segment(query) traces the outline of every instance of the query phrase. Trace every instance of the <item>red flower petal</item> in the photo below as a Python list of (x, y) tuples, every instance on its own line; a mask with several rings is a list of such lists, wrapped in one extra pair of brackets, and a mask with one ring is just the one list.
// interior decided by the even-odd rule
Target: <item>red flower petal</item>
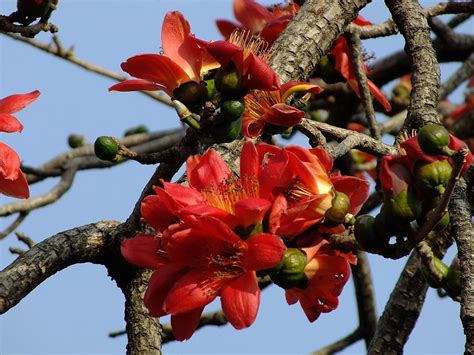
[(157, 253), (160, 247), (160, 243), (159, 239), (152, 236), (139, 234), (132, 238), (122, 241), (121, 246), (121, 252), (123, 257), (130, 263), (143, 268), (152, 269), (158, 269), (168, 262), (168, 260)]
[(144, 296), (144, 305), (148, 308), (150, 316), (155, 317), (161, 317), (168, 313), (163, 310), (163, 303), (169, 291), (174, 284), (176, 280), (183, 276), (188, 271), (175, 264), (168, 264), (156, 270), (152, 275), (149, 281), (149, 283)]
[(181, 13), (176, 11), (166, 13), (163, 23), (161, 37), (164, 54), (170, 58), (185, 71), (191, 80), (200, 80), (200, 73), (202, 62), (200, 47), (193, 41), (189, 39), (190, 31), (190, 26), (188, 22)]
[[(260, 58), (252, 53), (251, 52), (245, 60), (244, 66), (247, 70), (244, 69), (241, 73), (244, 77), (243, 81), (242, 86), (247, 88), (265, 90), (278, 90), (280, 87), (280, 82), (278, 76), (270, 66)], [(236, 63), (237, 69), (240, 66)]]
[(270, 209), (271, 205), (270, 201), (260, 198), (246, 198), (248, 199), (243, 199), (235, 203), (235, 214), (241, 226), (246, 227), (260, 223), (262, 223), (264, 217), (267, 211)]
[(131, 80), (126, 80), (112, 86), (107, 90), (112, 91), (119, 91), (123, 92), (134, 91), (151, 91), (162, 90), (166, 92), (167, 88), (161, 85), (158, 85), (146, 80), (136, 79), (129, 79)]
[(9, 180), (16, 180), (20, 172), (20, 159), (18, 155), (14, 150), (4, 143), (0, 142), (0, 177)]
[(38, 90), (36, 90), (27, 94), (17, 94), (6, 97), (0, 100), (0, 113), (9, 114), (15, 113), (21, 110), (34, 101), (39, 97), (40, 93)]
[(360, 210), (368, 197), (370, 188), (370, 184), (365, 180), (361, 179), (351, 176), (332, 176), (331, 180), (334, 185), (335, 190), (341, 192), (345, 194), (349, 197), (350, 201), (349, 213), (356, 215)]
[(246, 177), (256, 177), (258, 174), (258, 165), (259, 167), (258, 154), (255, 144), (249, 141), (244, 143), (241, 154), (240, 170), (240, 174), (241, 178)]
[(205, 307), (201, 307), (201, 308), (185, 313), (173, 315), (171, 317), (171, 323), (173, 334), (178, 341), (186, 340), (191, 338), (198, 326), (200, 321), (202, 312)]
[(229, 282), (222, 287), (221, 298), (222, 309), (226, 317), (233, 326), (237, 329), (241, 329), (249, 327), (255, 321), (259, 306), (260, 300), (260, 288), (259, 288), (255, 272), (251, 271), (244, 274), (240, 277), (234, 280)]
[(6, 179), (0, 175), (0, 194), (3, 194), (7, 196), (25, 199), (30, 197), (28, 183), (24, 174), (20, 170), (17, 177), (14, 179)]
[(17, 132), (21, 132), (23, 129), (23, 125), (14, 117), (8, 114), (4, 114), (0, 113), (0, 131), (2, 131), (8, 133)]
[(211, 275), (204, 274), (201, 270), (192, 270), (177, 280), (167, 295), (163, 307), (166, 312), (173, 315), (193, 311), (199, 309), (212, 302), (217, 296), (221, 287), (221, 283), (211, 278)]
[(368, 80), (368, 82), (369, 90), (376, 100), (385, 108), (386, 112), (390, 112), (391, 110), (391, 105), (387, 99), (385, 97), (383, 93), (372, 81)]
[(272, 106), (269, 111), (265, 112), (264, 119), (267, 122), (276, 125), (286, 127), (293, 127), (301, 122), (305, 114), (304, 112), (294, 107), (281, 103)]
[(226, 180), (232, 177), (232, 173), (218, 153), (211, 149), (200, 157), (196, 156), (188, 158), (187, 163), (187, 175), (190, 186), (199, 190), (212, 186), (218, 186)]
[(265, 26), (262, 30), (259, 35), (261, 37), (266, 41), (267, 41), (269, 45), (272, 45), (279, 36), (287, 26), (293, 16), (285, 16), (278, 19), (272, 21)]
[(238, 28), (242, 28), (240, 26), (230, 21), (221, 19), (217, 19), (219, 20), (216, 20), (216, 24), (220, 33), (223, 35), (226, 40), (228, 40), (233, 31)]
[(134, 77), (162, 85), (167, 89), (166, 92), (171, 96), (174, 89), (183, 83), (191, 80), (187, 73), (177, 64), (167, 57), (162, 55), (152, 54), (142, 54), (130, 58), (121, 64), (122, 69)]
[(148, 195), (143, 201), (141, 205), (141, 215), (147, 222), (149, 224), (158, 231), (161, 231), (168, 227), (176, 218), (175, 216), (163, 201), (161, 197), (157, 195)]
[(286, 250), (286, 247), (279, 236), (263, 233), (251, 237), (247, 240), (248, 246), (246, 261), (246, 270), (262, 270), (271, 268), (280, 262)]
[(262, 30), (266, 24), (271, 18), (271, 13), (263, 6), (259, 4), (253, 0), (234, 0), (234, 14), (236, 18), (242, 25), (253, 33), (256, 33)]
[(244, 117), (243, 115), (242, 130), (242, 134), (246, 137), (251, 138), (255, 138), (261, 135), (265, 125), (265, 121), (260, 119), (256, 120), (246, 115)]

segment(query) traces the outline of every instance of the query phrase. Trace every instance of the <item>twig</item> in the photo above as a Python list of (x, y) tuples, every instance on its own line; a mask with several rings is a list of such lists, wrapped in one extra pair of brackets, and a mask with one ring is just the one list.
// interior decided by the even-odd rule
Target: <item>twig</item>
[(6, 205), (0, 206), (0, 216), (7, 216), (19, 212), (27, 212), (50, 204), (54, 202), (60, 198), (63, 194), (69, 190), (72, 185), (77, 169), (74, 165), (73, 166), (65, 170), (61, 177), (59, 183), (55, 186), (48, 192), (42, 195), (35, 197), (29, 199), (24, 201), (11, 203)]
[(346, 37), (348, 41), (351, 59), (355, 72), (362, 102), (364, 107), (369, 128), (371, 136), (380, 141), (380, 133), (378, 129), (371, 95), (369, 89), (367, 76), (363, 66), (363, 59), (361, 49), (361, 41), (358, 33), (349, 33)]
[(47, 20), (44, 22), (40, 20), (35, 24), (26, 26), (16, 25), (12, 23), (8, 16), (0, 16), (0, 32), (8, 32), (22, 34), (20, 36), (34, 38), (39, 32), (49, 32), (54, 33), (58, 32), (58, 28), (53, 24), (47, 22)]
[(344, 349), (353, 344), (362, 338), (362, 331), (358, 328), (345, 337), (331, 344), (316, 351), (311, 354), (314, 355), (328, 355), (333, 354)]
[[(69, 51), (62, 51), (61, 49), (39, 41), (7, 33), (2, 33), (5, 35), (15, 40), (21, 41), (50, 54), (52, 54), (84, 69), (119, 82), (126, 80), (127, 77), (115, 72), (92, 63), (78, 57)], [(172, 104), (170, 99), (164, 95), (149, 91), (141, 91), (139, 92), (155, 100), (171, 106)]]
[(361, 337), (365, 340), (366, 346), (368, 348), (375, 331), (377, 320), (374, 292), (374, 288), (371, 275), (370, 268), (366, 253), (358, 249), (357, 254), (357, 265), (352, 266), (352, 272), (355, 289), (358, 310), (359, 322), (359, 329), (361, 333)]
[(333, 137), (337, 140), (342, 142), (333, 148), (332, 155), (334, 159), (336, 159), (344, 155), (352, 149), (356, 148), (378, 156), (388, 155), (397, 153), (396, 149), (364, 134), (337, 127), (324, 123), (305, 119), (308, 126), (318, 130)]
[(312, 147), (320, 146), (324, 149), (329, 152), (331, 148), (327, 143), (326, 139), (322, 133), (317, 129), (312, 126), (312, 125), (308, 123), (308, 120), (304, 119), (300, 124), (296, 126), (296, 130), (297, 129), (309, 138), (309, 142)]
[[(352, 33), (358, 31), (361, 39), (365, 39), (389, 36), (398, 33), (398, 27), (392, 19), (390, 19), (381, 24), (369, 26), (360, 26), (351, 23), (346, 30)], [(428, 8), (423, 11), (425, 16), (429, 18), (444, 14), (450, 14), (469, 13), (474, 11), (474, 5), (470, 2), (461, 2), (459, 3), (441, 3), (432, 7)]]
[(450, 94), (462, 83), (470, 78), (474, 73), (474, 54), (472, 54), (456, 71), (456, 72), (451, 75), (440, 88), (440, 93), (439, 95), (441, 100), (445, 99)]
[[(458, 34), (440, 20), (436, 18), (430, 18), (429, 21), (430, 26), (433, 31), (442, 41), (447, 42), (453, 47), (459, 49), (468, 49), (472, 50), (474, 46), (474, 36), (465, 34)], [(473, 3), (471, 3), (474, 12), (474, 7)]]
[(5, 230), (0, 233), (0, 240), (4, 239), (5, 238), (11, 233), (17, 229), (19, 225), (23, 222), (28, 215), (28, 212), (26, 211), (22, 212), (20, 212), (18, 216)]
[(25, 234), (21, 232), (17, 232), (15, 233), (16, 235), (18, 240), (23, 243), (30, 249), (35, 245), (35, 242), (29, 237)]
[(22, 254), (26, 253), (26, 250), (18, 247), (9, 247), (9, 250), (11, 254), (24, 255)]

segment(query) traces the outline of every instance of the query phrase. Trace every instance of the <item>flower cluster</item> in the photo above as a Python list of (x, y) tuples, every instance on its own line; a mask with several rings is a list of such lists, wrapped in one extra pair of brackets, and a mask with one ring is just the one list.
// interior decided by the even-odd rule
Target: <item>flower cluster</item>
[[(20, 168), (20, 159), (17, 153), (10, 147), (4, 143), (0, 142), (0, 194), (18, 198), (29, 198), (29, 189), (27, 181), (23, 173)], [(37, 99), (40, 94), (39, 90), (26, 94), (21, 94), (13, 95), (0, 99), (0, 131), (8, 133), (19, 132), (23, 131), (23, 126), (12, 114), (16, 113), (24, 108), (32, 102)]]
[[(223, 40), (209, 42), (195, 37), (191, 32), (190, 26), (182, 14), (176, 11), (166, 14), (162, 28), (162, 54), (143, 54), (132, 57), (122, 63), (122, 69), (136, 78), (124, 81), (111, 87), (111, 91), (162, 90), (170, 96), (182, 121), (199, 130), (202, 143), (227, 142), (236, 139), (240, 133), (248, 137), (255, 137), (263, 133), (273, 134), (280, 133), (301, 122), (306, 112), (291, 105), (295, 95), (306, 92), (308, 96), (319, 93), (323, 90), (313, 83), (293, 82), (281, 85), (277, 75), (267, 63), (269, 43), (266, 37), (257, 36), (254, 26), (250, 28), (236, 28)], [(273, 15), (265, 15), (271, 28), (278, 27), (284, 16), (286, 23), (290, 17), (286, 10), (274, 8)], [(264, 8), (253, 2), (236, 2), (237, 12), (263, 13)], [(249, 19), (245, 24), (259, 26), (260, 18), (252, 19), (247, 15), (241, 18)], [(288, 10), (293, 16), (298, 6), (291, 4), (292, 11)], [(271, 16), (278, 16), (270, 21)]]
[(240, 159), (240, 174), (237, 178), (220, 156), (211, 149), (203, 155), (188, 158), (186, 171), (188, 186), (172, 183), (162, 182), (162, 187), (155, 187), (156, 195), (145, 197), (141, 210), (142, 216), (157, 232), (152, 235), (138, 235), (122, 243), (122, 254), (131, 263), (154, 270), (145, 295), (145, 303), (153, 317), (170, 314), (174, 335), (181, 340), (190, 338), (197, 326), (204, 307), (220, 296), (223, 311), (231, 324), (238, 329), (250, 326), (255, 321), (260, 301), (260, 292), (256, 276), (269, 275), (275, 283), (285, 288), (288, 304), (299, 301), (309, 320), (313, 321), (323, 312), (329, 312), (337, 307), (339, 295), (350, 274), (349, 263), (355, 263), (355, 257), (334, 250), (322, 236), (342, 227), (358, 212), (368, 195), (368, 183), (363, 180), (330, 172), (333, 160), (320, 148), (308, 150), (297, 146), (279, 148), (271, 145), (246, 142), (243, 147)]
[[(376, 249), (388, 244), (389, 240), (392, 236), (411, 238), (418, 229), (434, 211), (446, 189), (452, 174), (454, 161), (452, 157), (462, 148), (466, 147), (465, 143), (452, 135), (442, 126), (435, 124), (429, 124), (422, 127), (416, 136), (410, 138), (401, 143), (399, 147), (400, 154), (383, 157), (379, 174), (380, 183), (384, 193), (384, 202), (381, 212), (374, 218), (370, 216), (360, 216), (356, 224), (356, 236), (361, 244), (369, 249)], [(449, 222), (449, 215), (447, 211), (435, 227), (436, 231), (442, 230)], [(460, 174), (466, 171), (472, 161), (472, 155), (469, 151), (466, 156)]]

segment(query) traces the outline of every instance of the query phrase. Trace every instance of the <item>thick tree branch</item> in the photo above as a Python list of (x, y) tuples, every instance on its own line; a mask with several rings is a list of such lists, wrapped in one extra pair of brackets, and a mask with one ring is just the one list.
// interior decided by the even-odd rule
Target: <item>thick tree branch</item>
[(270, 64), (279, 76), (282, 82), (288, 82), (294, 80), (306, 80), (319, 62), (321, 57), (329, 50), (334, 40), (342, 34), (349, 23), (356, 17), (359, 10), (365, 6), (371, 0), (348, 0), (344, 1), (326, 0), (306, 0), (301, 9), (272, 46), (273, 55), (270, 59)]
[(35, 245), (28, 251), (19, 257), (10, 265), (0, 272), (0, 314), (4, 313), (17, 304), (37, 286), (55, 273), (77, 263), (87, 263), (87, 262), (104, 264), (109, 257), (110, 245), (113, 241), (112, 234), (120, 222), (110, 221), (103, 221), (74, 228), (57, 234)]
[(456, 241), (461, 270), (461, 317), (466, 337), (465, 350), (465, 354), (474, 354), (474, 230), (471, 218), (471, 208), (466, 198), (466, 183), (462, 179), (458, 184), (454, 192), (450, 205), (450, 212), (452, 227), (452, 234)]

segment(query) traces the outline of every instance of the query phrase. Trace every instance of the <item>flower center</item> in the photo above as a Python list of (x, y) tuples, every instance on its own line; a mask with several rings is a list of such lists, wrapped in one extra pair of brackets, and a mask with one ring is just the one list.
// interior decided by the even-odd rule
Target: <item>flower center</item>
[(250, 31), (246, 30), (236, 29), (232, 33), (228, 41), (233, 44), (243, 49), (243, 56), (245, 60), (249, 55), (251, 53), (265, 60), (270, 57), (270, 52), (268, 49), (268, 43), (260, 37), (253, 35)]
[(229, 250), (221, 251), (218, 253), (210, 255), (206, 260), (207, 262), (206, 266), (212, 274), (216, 280), (222, 280), (237, 277), (244, 273), (243, 260), (245, 253), (246, 246), (244, 242), (237, 242), (230, 247)]
[(282, 102), (281, 95), (279, 91), (264, 91), (256, 90), (251, 93), (245, 96), (244, 100), (245, 106), (245, 111), (244, 116), (251, 117), (257, 120), (264, 116), (264, 114), (270, 110), (273, 105)]
[(296, 203), (311, 197), (315, 195), (314, 194), (307, 186), (303, 184), (299, 178), (297, 177), (293, 182), (288, 188), (286, 192), (284, 194), (288, 202), (292, 203)]
[(209, 205), (219, 208), (231, 214), (235, 215), (235, 204), (242, 199), (259, 197), (259, 188), (257, 176), (244, 176), (240, 179), (236, 180), (230, 179), (218, 185), (213, 185), (201, 191)]

